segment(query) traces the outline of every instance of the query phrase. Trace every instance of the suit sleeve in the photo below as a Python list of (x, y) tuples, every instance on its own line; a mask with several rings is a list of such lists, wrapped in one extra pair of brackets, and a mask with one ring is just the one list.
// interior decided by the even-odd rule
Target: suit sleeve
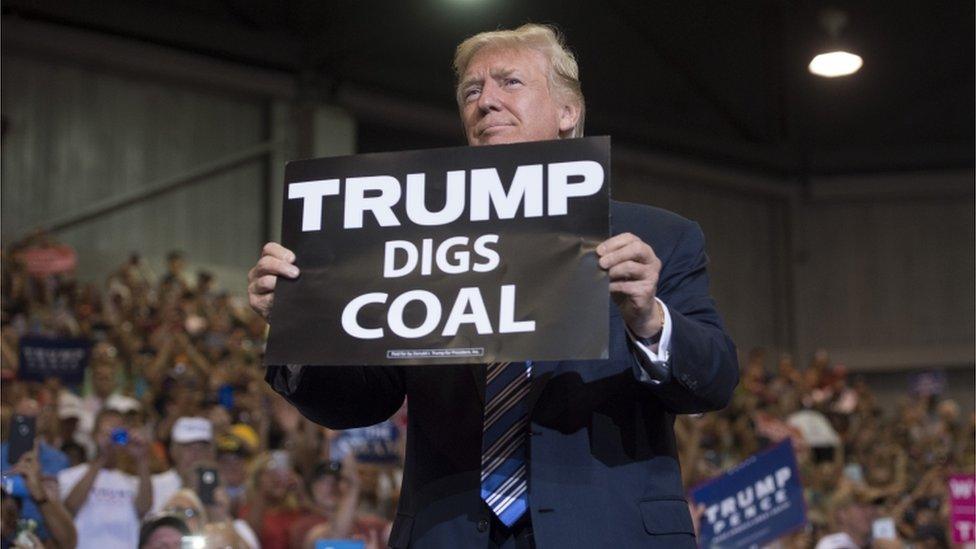
[(706, 267), (708, 262), (704, 247), (704, 237), (697, 223), (691, 223), (686, 228), (662, 268), (658, 286), (657, 297), (668, 306), (672, 323), (667, 380), (657, 383), (645, 383), (646, 389), (660, 399), (671, 412), (684, 414), (697, 413), (720, 409), (727, 405), (739, 378), (739, 369), (735, 346), (726, 332), (709, 291), (709, 281)]
[(332, 429), (344, 429), (372, 425), (386, 420), (401, 407), (405, 396), (404, 372), (401, 368), (389, 366), (289, 366), (268, 366), (265, 378), (271, 387), (291, 403), (307, 418), (314, 422)]

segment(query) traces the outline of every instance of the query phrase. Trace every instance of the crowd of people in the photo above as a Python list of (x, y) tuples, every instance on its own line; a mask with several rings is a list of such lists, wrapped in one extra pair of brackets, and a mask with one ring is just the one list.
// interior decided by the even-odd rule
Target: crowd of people
[[(212, 275), (200, 273), (188, 281), (181, 252), (168, 254), (166, 271), (157, 277), (135, 254), (101, 283), (81, 283), (68, 272), (38, 274), (22, 261), (22, 250), (49, 245), (41, 236), (2, 251), (2, 364), (0, 368), (3, 435), (3, 546), (35, 540), (45, 547), (180, 547), (181, 539), (197, 536), (211, 547), (312, 548), (319, 539), (362, 539), (368, 548), (385, 546), (399, 486), (398, 455), (402, 438), (403, 411), (389, 421), (378, 448), (375, 433), (333, 432), (307, 421), (264, 383), (261, 357), (267, 326), (238, 296), (216, 290)], [(82, 382), (73, 385), (54, 375), (40, 381), (24, 379), (19, 346), (25, 337), (92, 342)], [(35, 418), (36, 446), (13, 463), (8, 460), (10, 423), (15, 415)]]
[[(771, 365), (763, 349), (753, 349), (742, 365), (742, 378), (730, 405), (724, 410), (699, 417), (679, 416), (676, 426), (684, 479), (689, 488), (716, 476), (769, 445), (791, 439), (794, 448), (804, 490), (807, 518), (806, 527), (777, 542), (777, 547), (792, 548), (909, 547), (952, 548), (947, 483), (950, 474), (972, 474), (976, 465), (976, 412), (962, 410), (956, 401), (942, 396), (945, 388), (938, 383), (919, 383), (913, 388), (908, 387), (894, 409), (884, 409), (864, 378), (849, 375), (842, 365), (832, 364), (826, 351), (818, 351), (806, 368), (798, 368), (790, 354), (783, 354)], [(873, 523), (889, 517), (895, 525), (894, 539), (873, 539)]]
[[(405, 407), (384, 425), (339, 433), (309, 422), (264, 383), (262, 361), (266, 324), (238, 294), (219, 291), (213, 276), (201, 271), (190, 281), (182, 253), (170, 252), (165, 272), (158, 276), (135, 254), (102, 282), (82, 282), (65, 272), (38, 271), (24, 261), (24, 251), (52, 245), (42, 234), (2, 250), (2, 350), (0, 397), (3, 431), (2, 546), (170, 548), (195, 538), (211, 547), (313, 548), (317, 540), (360, 539), (367, 548), (384, 547), (396, 507), (407, 412)], [(865, 381), (849, 375), (820, 351), (804, 369), (783, 354), (773, 366), (758, 349), (743, 361), (741, 381), (731, 405), (722, 412), (678, 417), (676, 429), (686, 487), (697, 486), (771, 444), (790, 438), (797, 453), (807, 506), (808, 526), (775, 543), (782, 547), (811, 547), (842, 535), (852, 546), (900, 547), (903, 541), (926, 547), (950, 547), (946, 477), (953, 472), (973, 472), (976, 416), (932, 390), (907, 395), (895, 410), (882, 410)], [(70, 384), (63, 375), (30, 381), (20, 365), (23, 338), (91, 342), (82, 382)], [(35, 446), (13, 462), (8, 459), (13, 418), (35, 418)], [(890, 516), (896, 524), (898, 541), (871, 540), (873, 520)]]

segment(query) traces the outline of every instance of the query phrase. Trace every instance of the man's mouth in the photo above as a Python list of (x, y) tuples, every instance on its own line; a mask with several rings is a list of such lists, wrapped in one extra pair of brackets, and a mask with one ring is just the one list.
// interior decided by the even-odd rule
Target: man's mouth
[(507, 123), (495, 123), (484, 126), (479, 132), (479, 135), (490, 135), (499, 131), (502, 131), (506, 128), (512, 127), (514, 125)]

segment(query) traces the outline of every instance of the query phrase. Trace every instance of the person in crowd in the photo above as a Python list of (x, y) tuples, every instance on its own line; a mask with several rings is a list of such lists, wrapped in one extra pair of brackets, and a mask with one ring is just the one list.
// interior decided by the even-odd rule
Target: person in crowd
[(4, 488), (0, 486), (0, 548), (5, 549), (11, 548), (20, 549), (28, 549), (43, 548), (44, 544), (37, 536), (35, 531), (36, 525), (32, 519), (21, 519), (21, 511), (23, 503), (23, 499), (12, 495)]
[(186, 281), (184, 273), (186, 264), (184, 252), (177, 250), (171, 250), (166, 257), (166, 272), (160, 280), (161, 288), (171, 288), (175, 291), (182, 292), (190, 288)]
[(164, 472), (153, 475), (152, 480), (154, 507), (153, 512), (158, 511), (181, 487), (194, 487), (196, 483), (196, 470), (204, 462), (213, 462), (216, 457), (213, 441), (213, 425), (208, 419), (200, 417), (180, 417), (174, 423), (171, 435), (170, 450), (173, 466)]
[(310, 495), (310, 500), (306, 515), (295, 521), (289, 530), (290, 547), (294, 549), (304, 548), (315, 539), (340, 539), (350, 537), (355, 526), (354, 522), (360, 496), (360, 480), (354, 456), (350, 455), (342, 462), (330, 461), (317, 464), (312, 474), (306, 479)]
[(839, 502), (835, 497), (831, 504), (831, 515), (828, 522), (834, 531), (845, 534), (857, 547), (864, 547), (870, 543), (872, 531), (872, 523), (876, 516), (875, 510), (868, 504), (861, 503), (852, 498)]
[[(149, 444), (141, 432), (128, 432), (123, 429), (123, 418), (117, 411), (103, 410), (95, 420), (95, 439), (98, 445), (98, 453), (92, 461), (61, 471), (58, 476), (60, 495), (68, 511), (73, 515), (80, 548), (104, 549), (130, 547), (137, 545), (140, 519), (152, 507), (152, 491), (147, 454)], [(130, 456), (137, 472), (135, 476), (120, 470), (119, 466), (126, 455)]]
[(91, 361), (89, 368), (91, 393), (81, 399), (81, 416), (79, 420), (79, 427), (81, 434), (90, 440), (93, 436), (95, 419), (101, 410), (108, 408), (110, 403), (116, 410), (121, 411), (140, 408), (139, 402), (132, 398), (122, 394), (123, 376), (117, 348), (108, 342), (103, 341), (96, 344), (92, 350)]
[(184, 488), (175, 492), (163, 506), (162, 513), (178, 517), (185, 522), (192, 536), (200, 536), (206, 540), (206, 547), (231, 547), (235, 549), (256, 549), (260, 547), (256, 536), (245, 520), (232, 518), (229, 511), (229, 502), (221, 487), (217, 487), (214, 492), (214, 501), (209, 506), (202, 501), (195, 490)]
[(308, 507), (307, 496), (300, 478), (294, 469), (287, 451), (283, 450), (277, 450), (254, 457), (250, 466), (247, 498), (240, 510), (240, 516), (245, 519), (257, 535), (263, 549), (288, 549), (290, 540), (289, 532), (294, 523), (302, 517)]
[(182, 540), (184, 536), (190, 536), (190, 531), (184, 521), (175, 515), (165, 514), (159, 514), (147, 518), (143, 523), (140, 529), (138, 549), (183, 549)]
[[(6, 440), (0, 446), (0, 470), (12, 495), (19, 498), (20, 504), (19, 514), (23, 519), (36, 521), (35, 535), (42, 541), (51, 540), (56, 547), (70, 547), (74, 545), (76, 534), (71, 517), (65, 510), (58, 497), (57, 475), (69, 465), (67, 456), (43, 440), (35, 440), (35, 448), (21, 456), (17, 463), (11, 464), (9, 460), (9, 444)], [(14, 413), (37, 419), (41, 414), (41, 407), (37, 400), (24, 395), (14, 406)], [(4, 420), (4, 431), (9, 432), (9, 422)]]
[[(47, 546), (57, 548), (73, 548), (77, 542), (77, 532), (71, 517), (59, 498), (56, 477), (42, 477), (39, 459), (39, 448), (37, 442), (34, 449), (24, 454), (9, 471), (20, 476), (26, 489), (26, 496), (20, 499), (19, 516), (23, 519), (36, 521), (36, 527), (32, 533), (36, 535), (39, 542), (44, 542)], [(39, 512), (39, 516), (27, 511), (34, 508)]]
[[(496, 364), (472, 368), (406, 368), (391, 366), (329, 367), (269, 365), (266, 381), (311, 419), (333, 429), (367, 426), (389, 418), (409, 396), (411, 405), (403, 488), (390, 543), (392, 547), (558, 545), (670, 547), (694, 547), (692, 519), (685, 505), (673, 429), (674, 415), (724, 409), (740, 377), (736, 352), (710, 296), (703, 235), (698, 225), (673, 213), (651, 207), (613, 202), (610, 211), (612, 237), (596, 246), (594, 259), (607, 273), (611, 298), (609, 360)], [(553, 28), (529, 24), (516, 29), (481, 33), (462, 41), (455, 52), (456, 96), (465, 137), (471, 147), (582, 137), (585, 105), (576, 60)], [(277, 277), (298, 277), (294, 252), (269, 242), (249, 276), (251, 305), (266, 318), (270, 314)], [(501, 384), (515, 395), (540, 394), (531, 404), (522, 396), (511, 400)], [(504, 421), (484, 411), (498, 409)]]
[(218, 470), (226, 492), (230, 501), (231, 512), (234, 516), (238, 516), (239, 510), (245, 499), (246, 491), (248, 463), (258, 449), (258, 436), (254, 429), (245, 424), (238, 423), (230, 427), (227, 433), (217, 438), (217, 458)]
[[(80, 429), (81, 418), (84, 414), (81, 398), (66, 390), (61, 390), (58, 395), (57, 413), (59, 421), (58, 430), (58, 435), (59, 448), (68, 456), (72, 466), (88, 459), (88, 456), (94, 456), (95, 452), (94, 445), (90, 437), (82, 433)], [(68, 451), (77, 452), (73, 458)]]

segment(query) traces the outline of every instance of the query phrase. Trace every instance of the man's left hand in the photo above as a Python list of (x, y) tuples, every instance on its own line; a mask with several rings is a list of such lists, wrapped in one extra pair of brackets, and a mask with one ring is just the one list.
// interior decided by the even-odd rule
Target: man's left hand
[(35, 442), (33, 449), (23, 454), (16, 464), (12, 467), (12, 472), (22, 475), (31, 498), (35, 500), (44, 500), (46, 492), (43, 485), (39, 463), (39, 443)]
[(624, 320), (634, 335), (643, 338), (650, 338), (658, 334), (663, 327), (664, 313), (655, 299), (661, 266), (661, 262), (650, 246), (631, 233), (625, 233), (611, 237), (596, 248), (600, 267), (608, 271), (611, 296), (620, 309)]

